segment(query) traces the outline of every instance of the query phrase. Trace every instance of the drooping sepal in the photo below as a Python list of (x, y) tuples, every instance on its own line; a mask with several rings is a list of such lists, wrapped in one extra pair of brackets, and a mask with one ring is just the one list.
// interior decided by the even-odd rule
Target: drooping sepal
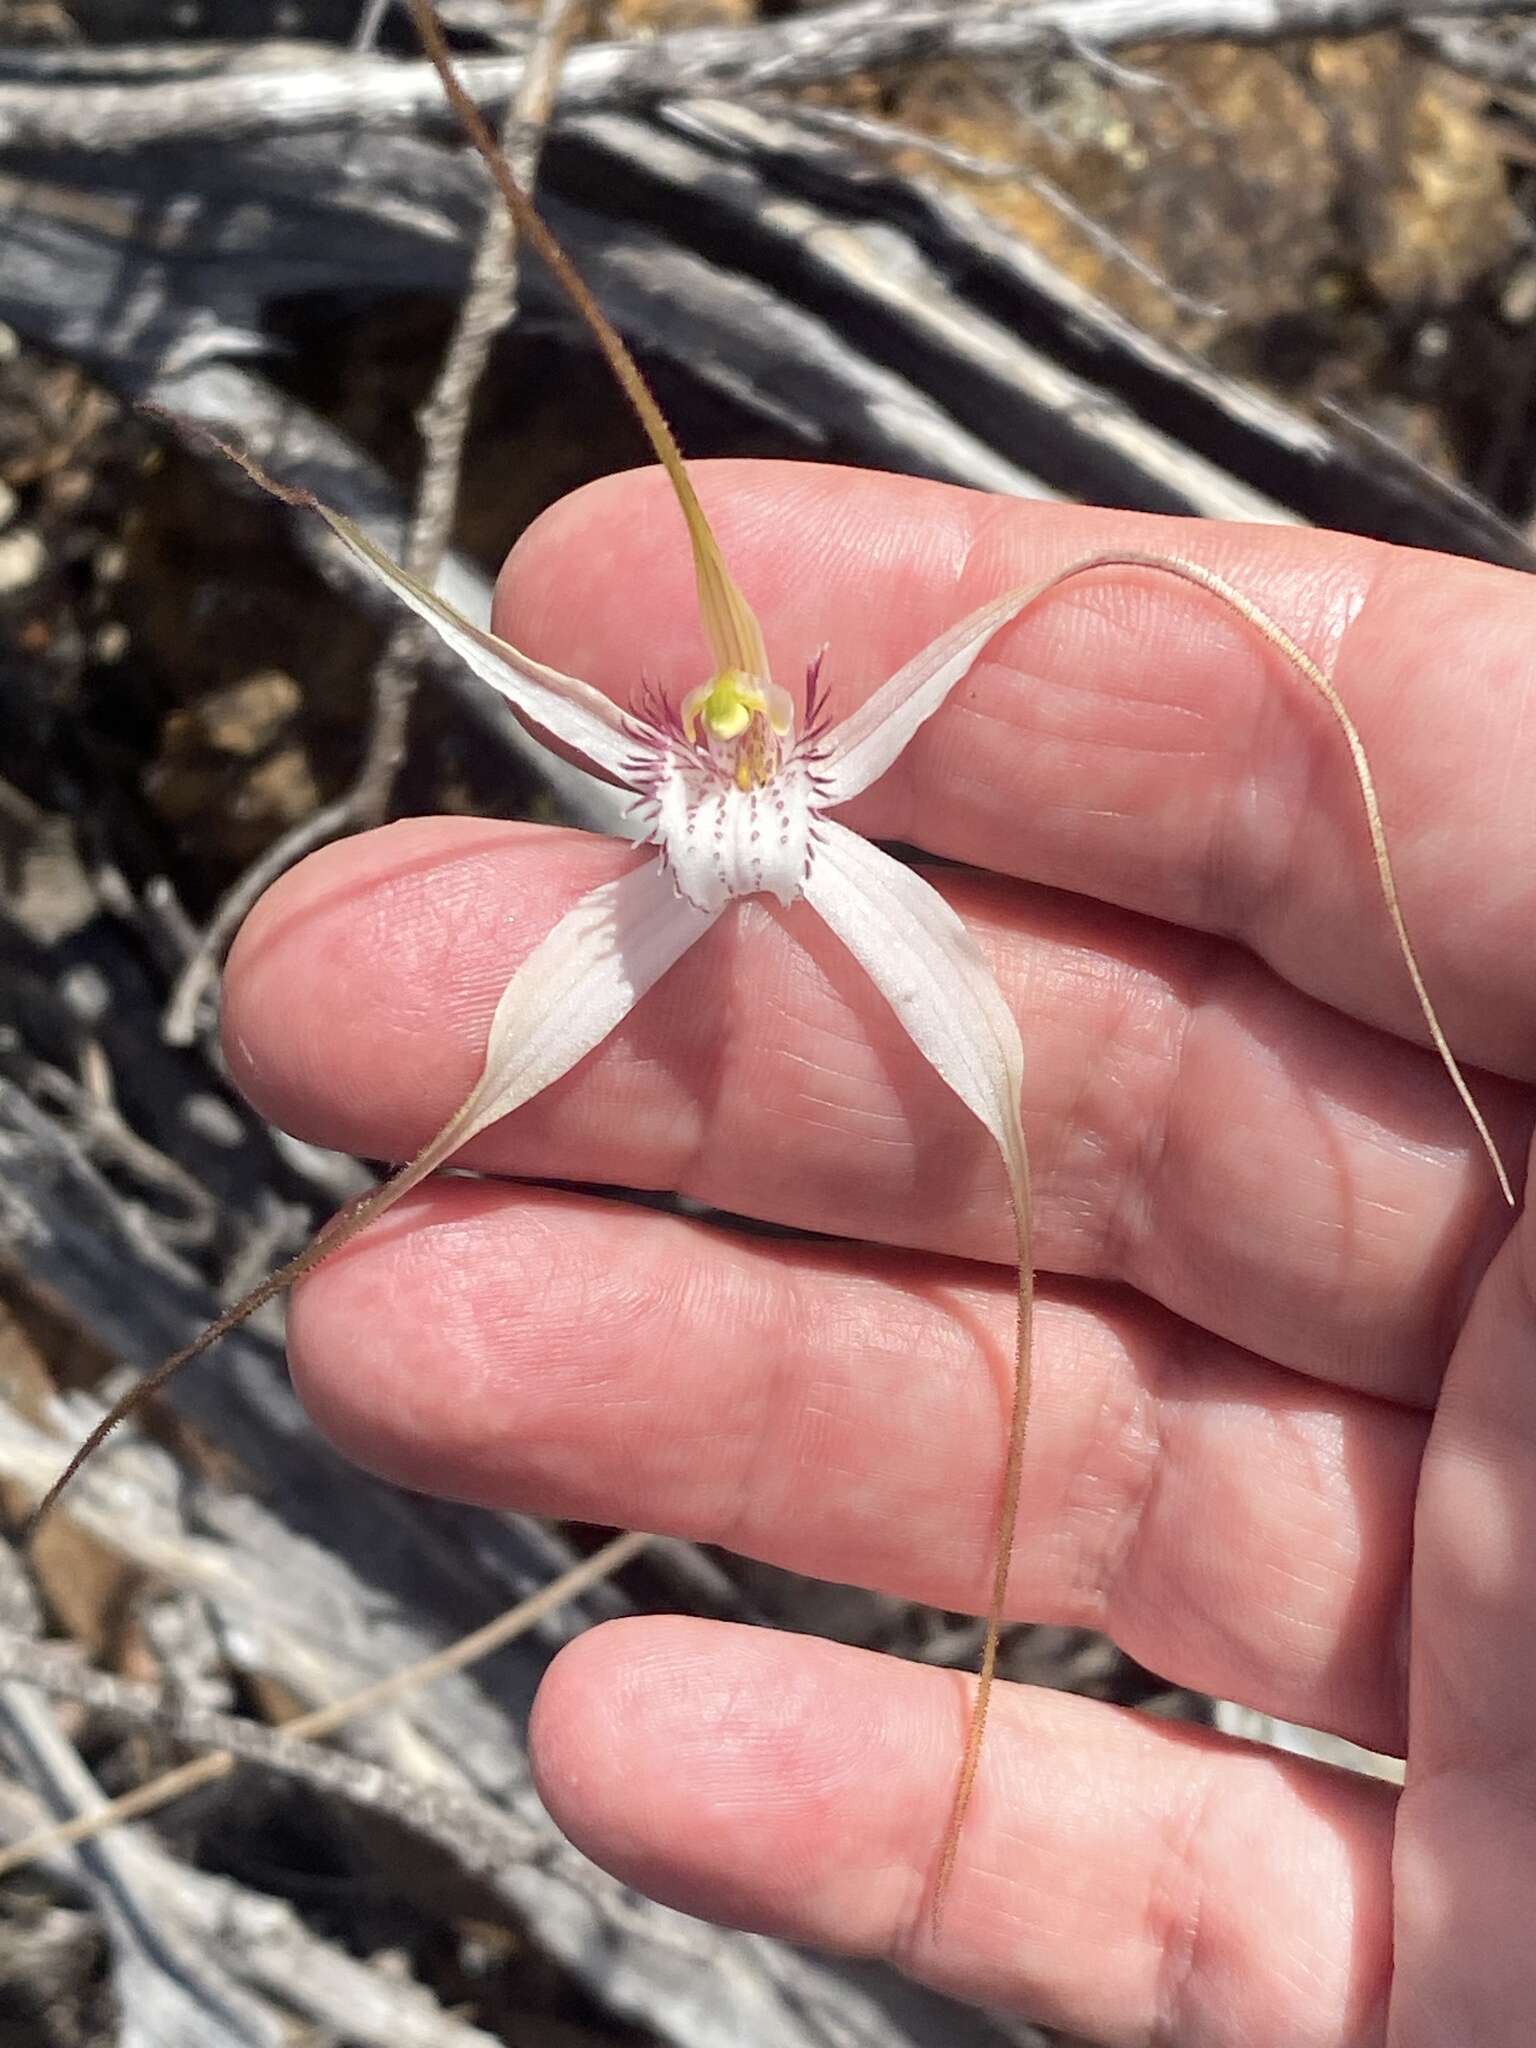
[(820, 820), (805, 896), (865, 969), (924, 1056), (995, 1138), (1006, 1170), (1016, 1225), (1018, 1298), (1013, 1386), (993, 1542), (983, 1650), (961, 1766), (929, 1903), (936, 1926), (951, 1879), (977, 1778), (1007, 1598), (1031, 1394), (1033, 1298), (1032, 1197), (1019, 1105), (1024, 1059), (1017, 1024), (977, 944), (955, 912), (922, 877), (831, 820)]

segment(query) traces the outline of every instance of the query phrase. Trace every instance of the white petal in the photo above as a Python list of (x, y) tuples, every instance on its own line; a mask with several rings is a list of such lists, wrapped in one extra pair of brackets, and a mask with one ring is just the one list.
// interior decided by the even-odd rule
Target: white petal
[(469, 1140), (559, 1080), (609, 1035), (669, 967), (717, 920), (719, 908), (703, 910), (681, 896), (660, 858), (652, 856), (614, 881), (590, 890), (553, 928), (518, 967), (503, 992), (491, 1022), (482, 1072), (466, 1099), (420, 1152), (343, 1220), (346, 1234), (385, 1210), (455, 1156)]
[(478, 677), (504, 696), (519, 713), (631, 789), (635, 787), (634, 765), (637, 747), (631, 723), (610, 698), (587, 683), (539, 663), (502, 640), (472, 625), (385, 554), (353, 523), (318, 503), (316, 508), (348, 550), (413, 611), (425, 620)]
[(501, 996), (489, 1033), (484, 1073), (455, 1120), (457, 1146), (549, 1087), (606, 1038), (646, 992), (715, 921), (719, 910), (702, 910), (680, 895), (660, 860), (652, 856), (616, 880), (593, 889), (568, 912), (519, 967)]
[(920, 726), (939, 709), (950, 691), (965, 676), (990, 639), (1044, 591), (1044, 583), (1012, 590), (978, 609), (930, 643), (825, 738), (816, 771), (824, 802), (833, 806), (846, 802), (874, 783), (898, 757)]

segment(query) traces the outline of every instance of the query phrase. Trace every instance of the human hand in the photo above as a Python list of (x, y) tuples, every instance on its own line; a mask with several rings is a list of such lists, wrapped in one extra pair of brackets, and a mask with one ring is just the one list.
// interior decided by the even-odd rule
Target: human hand
[[(1536, 1243), (1509, 1215), (1422, 1025), (1382, 908), (1355, 786), (1335, 728), (1265, 645), (1198, 591), (1145, 572), (1105, 572), (1051, 594), (999, 638), (848, 822), (974, 867), (934, 876), (974, 928), (1021, 1020), (1041, 1272), (1035, 1397), (1011, 1587), (1016, 1614), (1101, 1628), (1162, 1675), (1410, 1758), (1406, 1791), (1060, 1694), (1000, 1689), (938, 1944), (922, 1907), (948, 1814), (970, 1680), (789, 1636), (649, 1617), (590, 1631), (556, 1660), (534, 1714), (533, 1760), (554, 1817), (598, 1862), (689, 1911), (898, 1961), (931, 1982), (1107, 2041), (1301, 2048), (1525, 2042), (1536, 1979), (1526, 1927), (1536, 1872)], [(422, 1190), (304, 1281), (289, 1320), (293, 1371), (312, 1414), (351, 1456), (411, 1486), (493, 1504), (674, 1532), (952, 1609), (984, 1605), (1013, 1357), (1012, 1235), (997, 1151), (814, 917), (752, 900), (726, 917), (577, 1071), (468, 1149), (487, 1171), (680, 1190), (724, 1207), (861, 1241), (855, 1246), (746, 1240), (655, 1212), (506, 1184), (445, 1181)], [(700, 489), (787, 683), (825, 639), (835, 716), (967, 608), (1098, 547), (1186, 553), (1252, 595), (1331, 670), (1370, 748), (1406, 913), (1438, 1011), (1473, 1080), (1511, 1164), (1530, 1135), (1536, 1045), (1528, 874), (1536, 849), (1536, 596), (1514, 575), (1334, 536), (1079, 513), (848, 471), (705, 464)], [(318, 854), (264, 899), (231, 958), (225, 1029), (234, 1074), (266, 1113), (312, 1140), (404, 1159), (468, 1091), (507, 972), (584, 890), (633, 863), (621, 844), (517, 824), (412, 820)], [(503, 576), (498, 631), (626, 700), (645, 672), (675, 701), (702, 673), (685, 541), (657, 473), (584, 491), (538, 523)]]

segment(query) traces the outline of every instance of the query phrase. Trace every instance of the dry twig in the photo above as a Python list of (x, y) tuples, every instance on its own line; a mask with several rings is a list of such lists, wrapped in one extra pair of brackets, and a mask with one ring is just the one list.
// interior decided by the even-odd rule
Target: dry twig
[(1536, 89), (1536, 30), (1524, 26), (1509, 33), (1475, 19), (1463, 23), (1443, 18), (1438, 12), (1410, 24), (1409, 32), (1415, 45), (1441, 64), (1492, 87), (1516, 91)]
[(1222, 306), (1187, 295), (1120, 237), (1080, 206), (1062, 186), (1045, 174), (1021, 162), (978, 154), (918, 130), (846, 109), (773, 97), (768, 102), (771, 111), (807, 128), (874, 150), (888, 157), (903, 153), (917, 154), (942, 167), (979, 181), (1023, 184), (1074, 226), (1095, 248), (1164, 295), (1169, 302), (1193, 317), (1217, 320), (1224, 316)]
[[(161, 1915), (142, 1884), (142, 1863), (130, 1842), (120, 1840), (93, 1844), (89, 1857), (93, 1888), (116, 1957), (116, 1987), (126, 2020), (124, 2040), (155, 2043), (157, 2048), (280, 2048), (281, 2035), (276, 2014), (233, 1980), (216, 1951)], [(23, 1759), (27, 1773), (45, 1792), (50, 1804), (87, 1802), (98, 1796), (95, 1782), (43, 1700), (22, 1686), (0, 1685), (0, 1730), (7, 1752)]]
[[(1038, 0), (1038, 4), (890, 4), (890, 0), (854, 0), (851, 4), (755, 25), (682, 30), (650, 39), (595, 43), (574, 52), (561, 77), (560, 111), (636, 105), (696, 92), (735, 94), (823, 82), (935, 56), (1011, 60), (1102, 52), (1143, 43), (1354, 36), (1427, 18), (1460, 22), (1536, 12), (1536, 0), (1445, 0), (1428, 7), (1410, 0)], [(409, 124), (442, 111), (436, 75), (428, 64), (369, 55), (318, 61), (312, 54), (303, 65), (276, 64), (193, 79), (89, 86), (63, 94), (28, 79), (0, 82), (0, 148), (115, 150), (165, 140)], [(466, 60), (465, 83), (483, 107), (500, 108), (521, 89), (527, 60), (519, 54)]]
[(191, 1740), (212, 1738), (230, 1746), (202, 1756), (101, 1807), (45, 1829), (0, 1852), (0, 1878), (49, 1850), (89, 1840), (111, 1827), (154, 1810), (176, 1797), (228, 1775), (240, 1756), (349, 1790), (352, 1776), (344, 1760), (330, 1759), (323, 1765), (301, 1754), (301, 1744), (312, 1744), (363, 1713), (374, 1710), (491, 1654), (628, 1563), (651, 1539), (635, 1531), (620, 1536), (526, 1600), (450, 1646), (359, 1691), (272, 1730), (204, 1710), (168, 1711), (146, 1702), (142, 1689), (66, 1661), (18, 1633), (0, 1642), (0, 1676), (22, 1678), (52, 1693), (144, 1720)]

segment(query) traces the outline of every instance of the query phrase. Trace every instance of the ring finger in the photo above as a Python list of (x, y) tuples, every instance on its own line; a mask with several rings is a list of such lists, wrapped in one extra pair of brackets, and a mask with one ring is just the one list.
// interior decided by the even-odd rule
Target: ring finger
[[(1012, 1355), (1013, 1287), (987, 1268), (753, 1238), (591, 1197), (451, 1181), (421, 1192), (306, 1280), (292, 1307), (289, 1353), (305, 1403), (348, 1454), (410, 1486), (494, 1504), (667, 1531), (951, 1609), (982, 1609), (1004, 1447)], [(1416, 1412), (1278, 1371), (1117, 1289), (1056, 1286), (1046, 1291), (1038, 1314), (1036, 1390), (1011, 1582), (1014, 1614), (1099, 1628), (1165, 1677), (1387, 1749), (1402, 1742), (1402, 1679), (1396, 1649), (1424, 1419)]]

